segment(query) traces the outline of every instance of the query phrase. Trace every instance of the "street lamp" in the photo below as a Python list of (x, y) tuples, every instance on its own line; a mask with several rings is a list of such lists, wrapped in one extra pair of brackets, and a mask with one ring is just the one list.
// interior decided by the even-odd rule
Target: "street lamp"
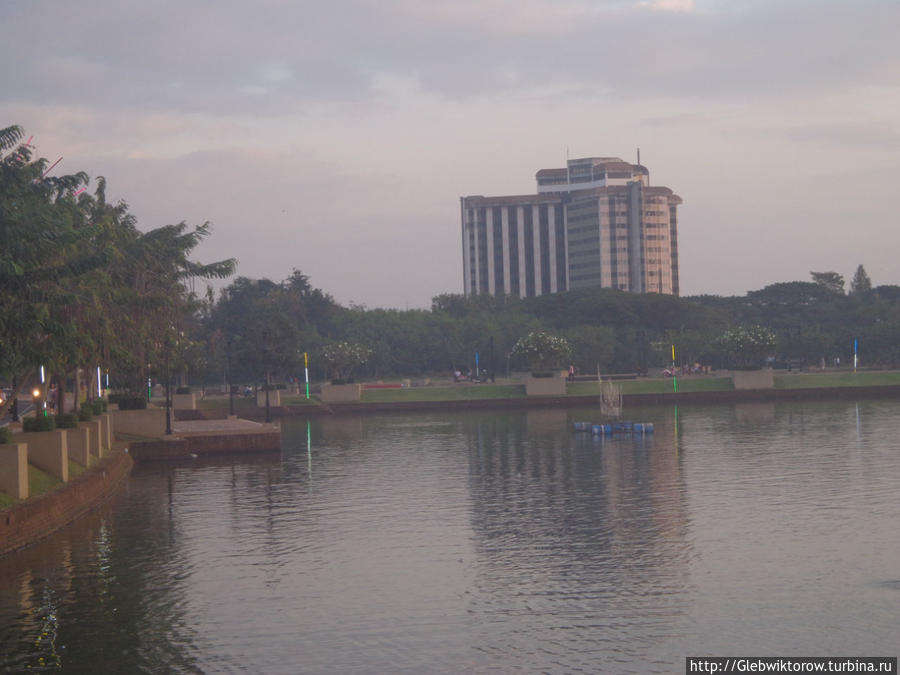
[(173, 435), (171, 424), (171, 408), (170, 385), (170, 359), (171, 343), (167, 336), (165, 343), (164, 351), (165, 359), (165, 398), (166, 420), (166, 435)]
[(231, 359), (233, 336), (229, 335), (226, 342), (226, 359), (227, 383), (229, 394), (229, 415), (234, 417), (234, 395), (232, 379)]
[(270, 355), (269, 336), (269, 331), (264, 331), (263, 336), (265, 343), (263, 352), (264, 354), (266, 370), (265, 381), (265, 423), (271, 423), (270, 409), (269, 388), (270, 371), (269, 370)]

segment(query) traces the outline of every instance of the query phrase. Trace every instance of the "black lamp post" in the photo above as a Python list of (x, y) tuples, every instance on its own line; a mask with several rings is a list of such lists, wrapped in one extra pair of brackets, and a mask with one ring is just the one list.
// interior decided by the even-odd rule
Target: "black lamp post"
[(265, 379), (265, 423), (271, 423), (269, 392), (269, 377), (270, 379), (269, 368), (270, 358), (269, 333), (268, 331), (263, 331), (263, 336), (265, 344), (264, 346), (263, 353), (265, 361), (266, 372)]
[(173, 433), (171, 425), (171, 408), (170, 385), (170, 355), (171, 345), (168, 336), (165, 343), (165, 378), (166, 432), (165, 430), (166, 435), (172, 435)]
[(234, 402), (231, 363), (231, 355), (233, 338), (230, 334), (227, 338), (226, 347), (226, 354), (227, 384), (229, 392), (229, 412), (230, 416), (234, 416)]
[(13, 400), (11, 406), (12, 422), (19, 422), (18, 405), (17, 384), (17, 379), (16, 375), (13, 375), (13, 385), (12, 389), (13, 395)]

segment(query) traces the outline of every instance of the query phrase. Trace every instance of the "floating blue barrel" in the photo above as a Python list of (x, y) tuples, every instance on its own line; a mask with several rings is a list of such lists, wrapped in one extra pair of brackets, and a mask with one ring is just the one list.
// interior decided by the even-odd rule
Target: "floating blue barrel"
[(654, 427), (653, 423), (644, 423), (644, 433), (649, 434), (655, 433), (654, 432)]
[(591, 428), (592, 434), (599, 435), (608, 436), (612, 434), (612, 426), (609, 424), (594, 424)]
[(633, 429), (633, 424), (629, 421), (623, 421), (621, 422), (617, 422), (612, 425), (613, 432), (622, 432), (631, 433)]
[(643, 435), (644, 431), (644, 424), (642, 423), (634, 423), (632, 429), (634, 434), (636, 434)]
[(590, 422), (574, 422), (573, 427), (575, 431), (591, 431), (592, 426)]

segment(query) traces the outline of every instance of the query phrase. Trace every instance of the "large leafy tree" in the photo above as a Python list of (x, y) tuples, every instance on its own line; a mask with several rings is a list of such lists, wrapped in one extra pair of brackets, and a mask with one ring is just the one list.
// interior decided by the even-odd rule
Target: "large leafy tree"
[(31, 147), (19, 143), (24, 135), (20, 127), (0, 128), (0, 374), (16, 380), (20, 390), (28, 384), (39, 364), (60, 375), (61, 381), (81, 367), (107, 366), (132, 387), (143, 380), (147, 363), (160, 361), (161, 354), (171, 355), (176, 360), (197, 301), (191, 289), (192, 279), (224, 277), (232, 273), (236, 262), (232, 259), (205, 265), (189, 259), (192, 251), (211, 231), (208, 223), (190, 229), (184, 222), (140, 233), (125, 203), (109, 204), (105, 196), (106, 180), (99, 177), (94, 195), (83, 192), (89, 180), (85, 173), (48, 177), (48, 161), (32, 158)]
[(811, 271), (810, 274), (814, 283), (821, 285), (824, 288), (836, 294), (843, 295), (845, 282), (843, 275), (833, 271), (819, 272)]

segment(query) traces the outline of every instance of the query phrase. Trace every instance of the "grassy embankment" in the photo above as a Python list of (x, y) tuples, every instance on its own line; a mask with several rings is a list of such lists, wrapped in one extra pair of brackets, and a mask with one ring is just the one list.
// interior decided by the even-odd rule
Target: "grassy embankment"
[[(30, 464), (28, 464), (28, 472), (29, 494), (32, 498), (50, 491), (63, 484), (62, 480)], [(69, 480), (73, 479), (79, 476), (85, 472), (86, 468), (70, 459), (69, 458), (68, 462)], [(0, 492), (0, 510), (20, 501), (7, 494)]]
[(848, 372), (803, 373), (801, 374), (781, 375), (775, 377), (775, 388), (782, 389), (837, 387), (882, 386), (900, 385), (900, 371), (867, 371), (858, 373)]
[[(459, 386), (457, 385), (395, 389), (376, 389), (363, 391), (362, 402), (416, 402), (473, 400), (507, 398), (525, 398), (524, 386), (520, 384), (485, 384)], [(823, 388), (838, 387), (900, 385), (900, 371), (870, 371), (866, 372), (813, 373), (774, 375), (774, 386), (778, 389)], [(733, 380), (729, 377), (707, 377), (687, 376), (676, 379), (678, 393), (733, 391)], [(641, 378), (615, 382), (622, 394), (658, 394), (673, 392), (672, 378)], [(567, 396), (587, 396), (599, 393), (596, 382), (575, 382), (567, 385)]]

